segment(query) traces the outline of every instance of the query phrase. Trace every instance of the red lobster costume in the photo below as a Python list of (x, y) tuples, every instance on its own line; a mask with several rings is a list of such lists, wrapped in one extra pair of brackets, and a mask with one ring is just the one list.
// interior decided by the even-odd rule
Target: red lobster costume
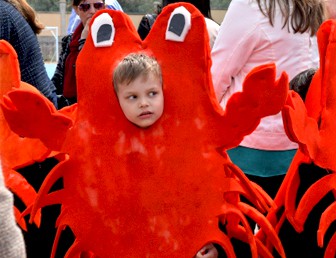
[[(2, 102), (2, 108), (10, 128), (19, 135), (41, 140), (49, 150), (68, 155), (50, 173), (44, 182), (33, 205), (27, 209), (32, 221), (40, 207), (58, 203), (62, 204), (62, 212), (57, 222), (58, 230), (55, 246), (61, 231), (68, 226), (77, 238), (65, 257), (78, 257), (84, 252), (100, 257), (192, 257), (204, 245), (211, 242), (221, 244), (228, 257), (236, 257), (230, 238), (235, 238), (250, 244), (253, 257), (272, 257), (270, 250), (274, 247), (283, 258), (284, 251), (278, 238), (271, 225), (262, 214), (272, 205), (272, 201), (262, 189), (249, 181), (240, 169), (230, 162), (225, 150), (237, 146), (244, 137), (255, 129), (262, 117), (278, 113), (284, 105), (288, 90), (288, 79), (285, 73), (276, 81), (274, 65), (264, 65), (253, 70), (246, 78), (242, 92), (236, 94), (229, 100), (226, 110), (221, 110), (213, 91), (210, 70), (210, 52), (206, 28), (203, 16), (195, 7), (184, 2), (167, 6), (157, 19), (146, 40), (141, 41), (129, 17), (122, 12), (107, 10), (99, 11), (91, 21), (90, 34), (77, 60), (77, 76), (78, 106), (72, 107), (71, 112), (57, 111), (41, 94), (18, 86), (20, 82), (16, 80), (17, 87), (6, 95)], [(164, 115), (153, 126), (144, 130), (133, 125), (124, 117), (113, 89), (112, 74), (117, 62), (130, 52), (144, 52), (155, 57), (162, 67), (165, 101)], [(249, 228), (246, 216), (256, 221), (264, 231), (271, 243), (270, 247), (263, 244)], [(63, 177), (64, 188), (57, 191), (49, 191), (54, 182)], [(240, 202), (240, 195), (244, 195), (254, 206)], [(225, 233), (218, 228), (219, 222), (225, 229)]]
[[(336, 254), (336, 235), (335, 230), (336, 212), (335, 196), (336, 192), (336, 154), (335, 150), (336, 142), (336, 49), (336, 20), (328, 20), (322, 24), (317, 34), (319, 47), (320, 61), (320, 66), (313, 79), (308, 91), (305, 104), (297, 93), (290, 92), (283, 110), (283, 118), (287, 135), (300, 146), (282, 185), (275, 199), (276, 208), (269, 214), (268, 218), (280, 234), (285, 222), (289, 222), (294, 230), (290, 230), (287, 224), (283, 237), (286, 254), (290, 257), (300, 254), (300, 257), (317, 257), (334, 258)], [(327, 230), (330, 236), (326, 239)]]

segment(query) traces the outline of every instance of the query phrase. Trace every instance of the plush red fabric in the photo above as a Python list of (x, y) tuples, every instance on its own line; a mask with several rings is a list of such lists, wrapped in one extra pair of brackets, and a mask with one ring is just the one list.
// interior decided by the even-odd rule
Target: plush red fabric
[[(307, 94), (305, 104), (298, 94), (294, 92), (290, 93), (283, 111), (283, 116), (285, 128), (288, 135), (291, 139), (299, 144), (299, 149), (289, 169), (285, 179), (275, 199), (277, 207), (269, 216), (270, 221), (280, 230), (285, 217), (290, 222), (297, 232), (302, 232), (304, 229), (304, 225), (313, 209), (330, 191), (335, 193), (336, 187), (336, 154), (335, 150), (336, 142), (336, 93), (335, 89), (336, 83), (336, 68), (335, 64), (336, 56), (336, 20), (328, 20), (322, 24), (317, 34), (319, 47), (320, 61), (320, 67), (313, 79)], [(313, 164), (328, 172), (326, 175), (312, 184), (296, 204), (298, 191), (301, 181), (298, 168), (303, 164)], [(331, 223), (335, 221), (335, 216), (329, 216), (336, 211), (336, 206), (333, 204), (322, 213), (318, 233), (318, 245), (322, 248), (324, 236)], [(335, 257), (336, 253), (335, 248), (335, 232), (334, 235), (327, 245), (324, 257)], [(281, 219), (278, 219), (278, 212), (284, 208), (284, 212)]]
[[(249, 181), (238, 167), (232, 164), (224, 150), (237, 146), (244, 137), (255, 129), (262, 117), (278, 113), (285, 102), (289, 82), (285, 73), (276, 80), (274, 64), (269, 64), (253, 69), (244, 82), (243, 91), (235, 94), (229, 101), (226, 110), (222, 110), (216, 100), (212, 85), (210, 71), (211, 62), (208, 35), (202, 14), (190, 4), (179, 3), (167, 6), (157, 19), (146, 41), (141, 41), (130, 19), (125, 13), (109, 10), (101, 10), (92, 18), (90, 34), (77, 60), (77, 74), (78, 108), (72, 127), (66, 117), (58, 117), (54, 110), (48, 110), (47, 105), (30, 94), (14, 92), (8, 95), (8, 104), (2, 107), (8, 110), (13, 130), (21, 132), (15, 117), (17, 112), (26, 112), (18, 102), (23, 95), (30, 99), (29, 106), (36, 112), (40, 109), (47, 128), (37, 129), (32, 126), (27, 133), (38, 135), (50, 148), (69, 154), (69, 159), (58, 164), (50, 173), (43, 184), (31, 212), (32, 218), (40, 207), (56, 203), (62, 203), (62, 213), (58, 220), (59, 232), (68, 225), (76, 236), (76, 240), (66, 257), (72, 257), (88, 250), (100, 257), (192, 257), (205, 243), (216, 242), (223, 246), (229, 257), (236, 257), (229, 238), (234, 237), (249, 243), (254, 257), (260, 255), (268, 257), (269, 252), (266, 246), (255, 238), (246, 221), (247, 215), (264, 227), (272, 244), (284, 258), (284, 251), (273, 229), (261, 212), (266, 212), (273, 202), (264, 192)], [(123, 114), (113, 89), (112, 77), (114, 66), (129, 52), (143, 52), (155, 56), (162, 68), (163, 74), (165, 104), (163, 116), (150, 128), (142, 129), (130, 123)], [(170, 16), (175, 9), (183, 5), (191, 14), (191, 28), (183, 42), (164, 40)], [(112, 46), (95, 47), (92, 38), (95, 23), (104, 13), (112, 17), (115, 33)], [(60, 178), (64, 180), (64, 189), (49, 194), (50, 187)], [(247, 197), (255, 207), (240, 203), (240, 195)], [(59, 141), (47, 139), (45, 130), (60, 137)], [(219, 230), (218, 221), (226, 225), (227, 234)]]
[[(46, 158), (50, 152), (42, 143), (40, 140), (35, 139), (23, 138), (11, 131), (2, 111), (0, 111), (0, 146), (1, 164), (6, 186), (21, 199), (26, 206), (32, 205), (36, 197), (36, 193), (32, 186), (18, 173), (14, 170), (20, 168)], [(26, 89), (39, 94), (35, 88), (20, 81), (20, 73), (19, 64), (16, 52), (10, 44), (4, 40), (0, 40), (0, 92), (1, 96), (9, 92), (14, 88)], [(19, 209), (14, 207), (15, 216), (18, 223), (21, 227), (26, 230), (26, 225), (25, 220), (21, 217), (21, 213)], [(34, 221), (38, 226), (40, 223), (40, 212)]]
[[(0, 39), (0, 92), (3, 97), (1, 101), (2, 109), (0, 113), (0, 150), (1, 160), (6, 186), (23, 201), (24, 205), (28, 207), (32, 205), (36, 197), (36, 193), (32, 186), (15, 170), (17, 170), (37, 162), (41, 162), (48, 157), (58, 157), (63, 160), (63, 156), (56, 151), (51, 150), (58, 150), (63, 142), (61, 135), (52, 135), (58, 132), (56, 128), (60, 128), (65, 132), (64, 126), (71, 124), (71, 117), (75, 116), (75, 106), (63, 109), (61, 112), (50, 117), (51, 112), (56, 112), (52, 103), (48, 100), (34, 87), (24, 82), (20, 81), (20, 70), (17, 55), (13, 47), (6, 41)], [(23, 229), (27, 229), (21, 211), (14, 207), (17, 222)], [(54, 131), (50, 131), (48, 121), (58, 120), (59, 125), (53, 123)], [(34, 221), (38, 226), (40, 223), (40, 211)], [(45, 144), (50, 141), (53, 148), (47, 148)], [(12, 102), (16, 103), (15, 108)], [(45, 138), (46, 142), (42, 143)]]

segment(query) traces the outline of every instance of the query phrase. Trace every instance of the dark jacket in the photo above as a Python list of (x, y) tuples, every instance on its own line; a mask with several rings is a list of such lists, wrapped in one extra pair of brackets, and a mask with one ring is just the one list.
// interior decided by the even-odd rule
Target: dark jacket
[[(59, 95), (59, 107), (70, 105), (77, 102), (76, 86), (75, 71), (75, 63), (79, 52), (84, 45), (86, 39), (78, 39), (83, 29), (83, 25), (81, 23), (76, 29), (74, 33), (69, 34), (62, 38), (62, 49), (55, 72), (52, 78), (52, 81), (56, 87), (57, 94)], [(73, 54), (71, 64), (67, 71), (66, 69), (67, 63), (69, 60), (71, 51)], [(72, 89), (72, 93), (68, 97), (65, 93), (69, 92), (69, 87), (75, 89)]]
[(143, 16), (139, 24), (138, 29), (137, 31), (141, 39), (144, 40), (147, 36), (155, 21), (157, 17), (157, 14), (147, 14)]
[(30, 26), (18, 10), (13, 6), (4, 0), (0, 0), (0, 38), (9, 42), (15, 50), (18, 56), (21, 74), (21, 80), (35, 87), (57, 106), (57, 100), (56, 89), (48, 76), (44, 63), (41, 50), (36, 35)]

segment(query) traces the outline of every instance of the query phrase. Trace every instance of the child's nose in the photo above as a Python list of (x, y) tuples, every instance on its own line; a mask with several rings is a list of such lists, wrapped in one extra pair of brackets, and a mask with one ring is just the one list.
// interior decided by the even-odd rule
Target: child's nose
[(144, 98), (140, 100), (139, 107), (141, 108), (149, 106), (148, 105), (148, 101)]

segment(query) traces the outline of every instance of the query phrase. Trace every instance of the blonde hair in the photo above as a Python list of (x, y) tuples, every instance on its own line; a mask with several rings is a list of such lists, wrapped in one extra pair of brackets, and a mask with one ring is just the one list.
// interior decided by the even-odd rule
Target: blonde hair
[(14, 6), (22, 15), (26, 20), (34, 32), (35, 34), (39, 34), (44, 28), (44, 26), (37, 18), (35, 10), (24, 0), (6, 0), (6, 1)]
[(160, 66), (155, 58), (154, 58), (142, 53), (131, 53), (125, 57), (117, 66), (114, 71), (113, 78), (113, 82), (115, 91), (118, 92), (118, 85), (124, 83), (129, 84), (135, 80), (140, 76), (144, 76), (146, 78), (149, 74), (153, 74), (155, 76), (160, 79), (162, 85), (162, 74)]

